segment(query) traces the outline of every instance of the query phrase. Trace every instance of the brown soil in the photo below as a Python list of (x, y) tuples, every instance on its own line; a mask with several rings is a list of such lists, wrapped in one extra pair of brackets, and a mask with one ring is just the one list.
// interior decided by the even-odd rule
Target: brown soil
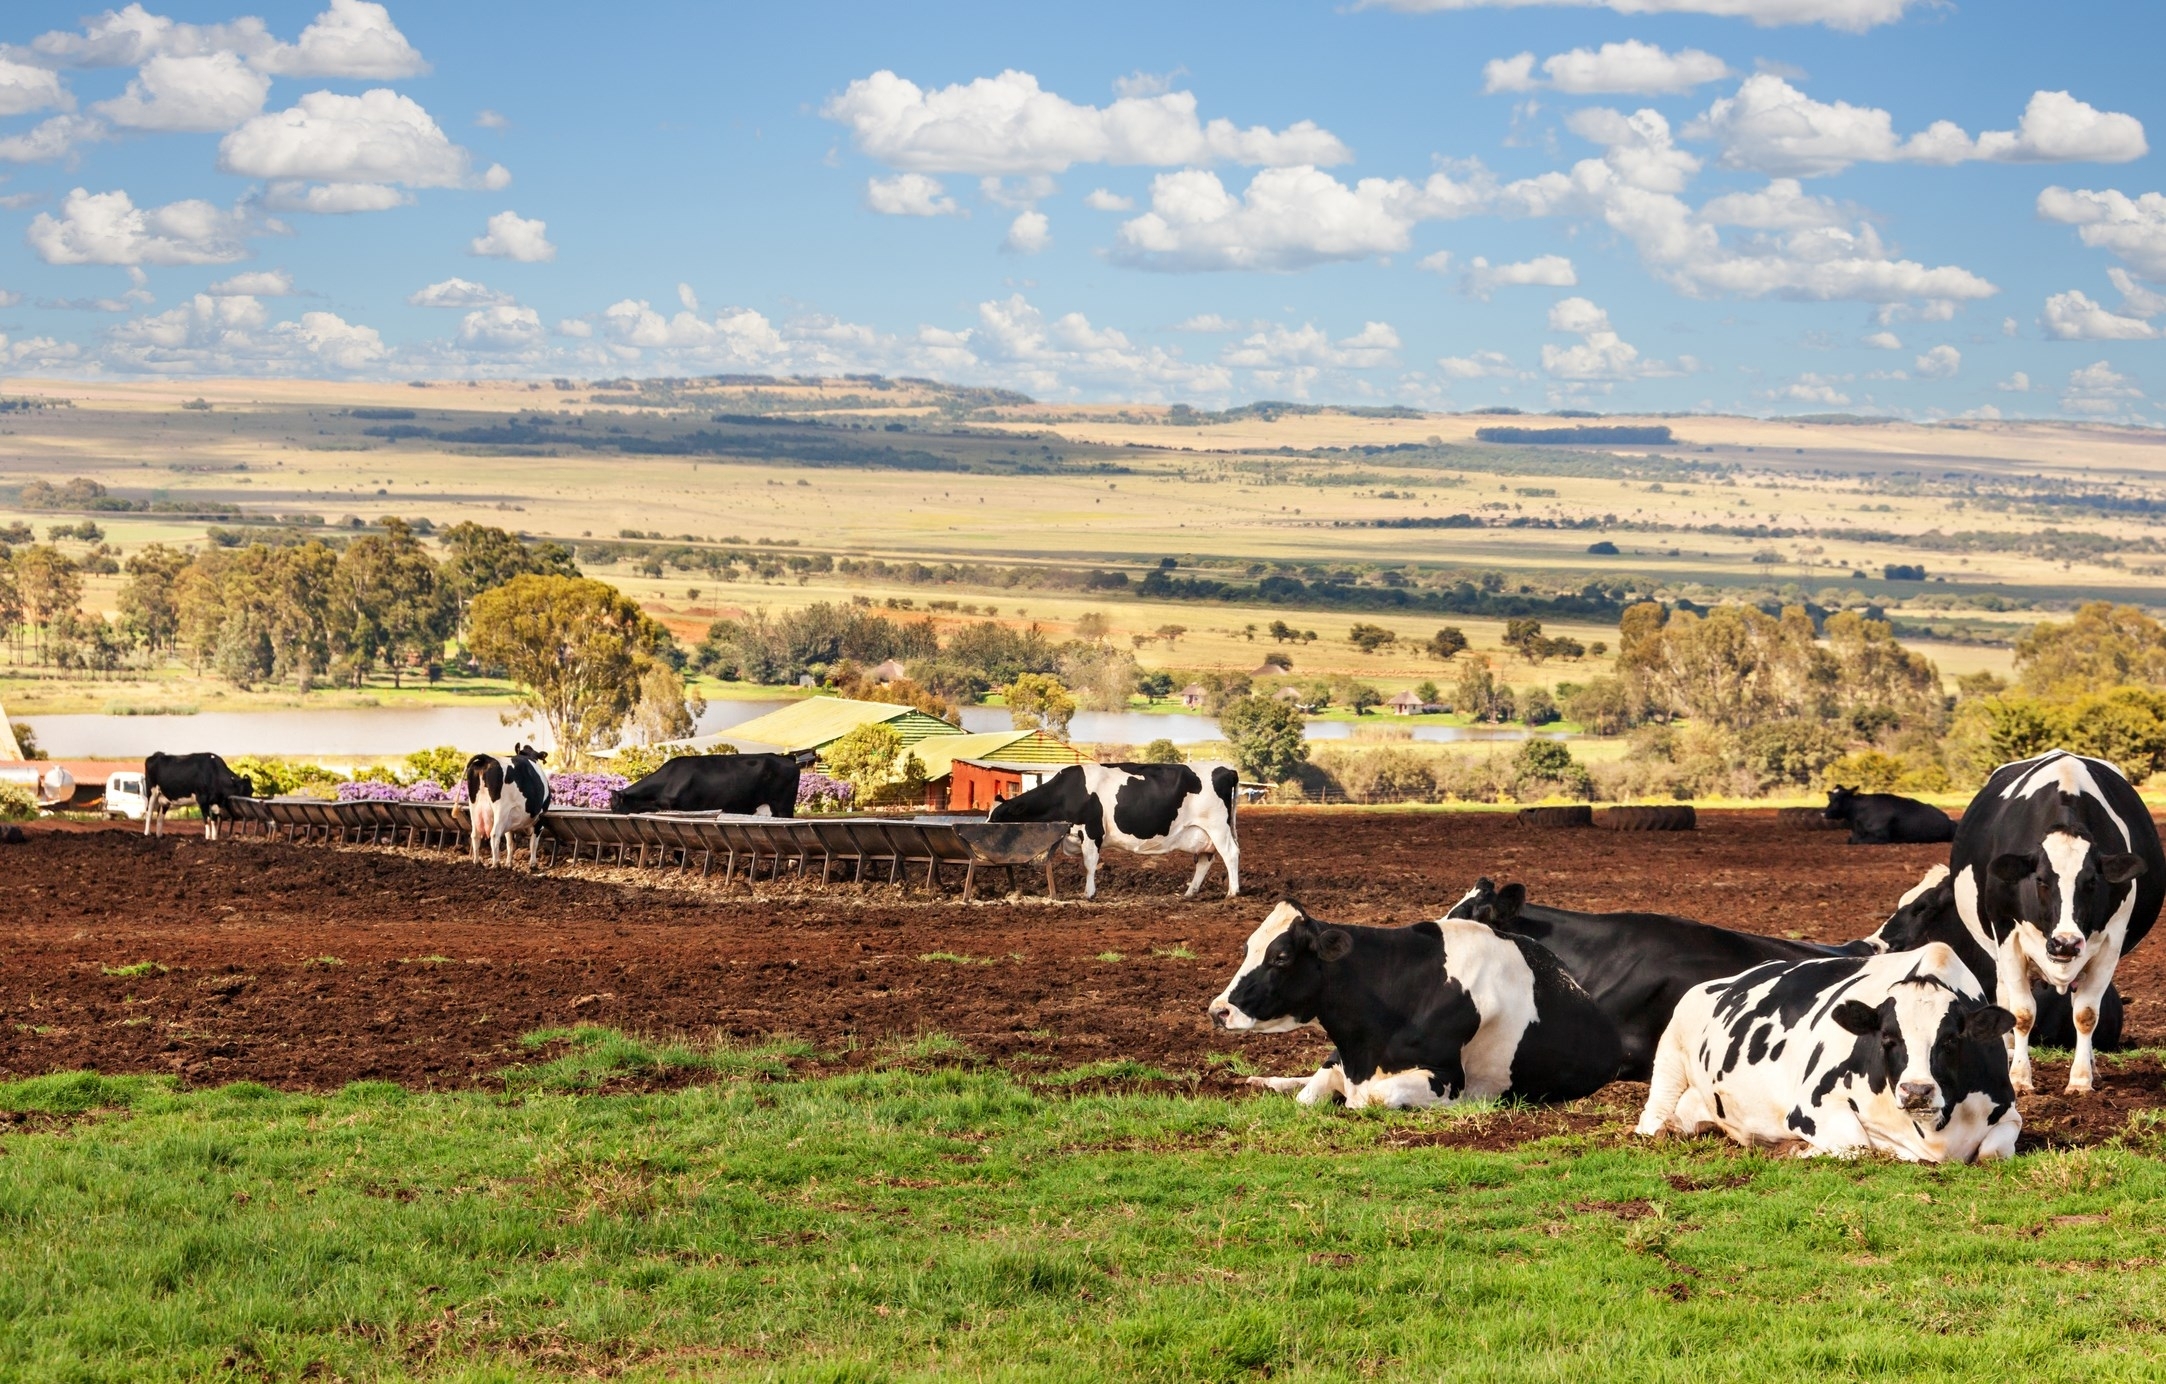
[[(1841, 835), (1781, 825), (1770, 812), (1702, 812), (1697, 832), (1637, 834), (1524, 826), (1507, 814), (1252, 810), (1243, 820), (1246, 897), (1182, 899), (1190, 859), (1111, 857), (1095, 904), (1076, 901), (1078, 867), (1063, 865), (1063, 899), (961, 900), (884, 886), (722, 888), (670, 870), (562, 866), (542, 874), (478, 869), (449, 853), (170, 836), (149, 841), (129, 830), (31, 828), (29, 842), (0, 849), (0, 1076), (82, 1068), (323, 1089), (366, 1078), (439, 1086), (487, 1085), (503, 1066), (532, 1058), (516, 1040), (533, 1029), (589, 1022), (654, 1035), (806, 1038), (824, 1055), (800, 1066), (820, 1070), (893, 1058), (897, 1043), (937, 1031), (1022, 1074), (1123, 1058), (1199, 1077), (1203, 1089), (1244, 1090), (1215, 1054), (1236, 1054), (1272, 1073), (1307, 1071), (1326, 1046), (1308, 1037), (1217, 1033), (1202, 1010), (1236, 965), (1246, 936), (1276, 898), (1291, 895), (1330, 920), (1390, 925), (1438, 915), (1480, 875), (1525, 882), (1534, 900), (1559, 906), (1664, 910), (1749, 930), (1836, 941), (1869, 932), (1946, 847), (1847, 847)], [(2097, 1096), (2026, 1101), (2027, 1144), (2088, 1143), (2122, 1128), (2132, 1109), (2166, 1104), (2166, 1068), (2141, 1058), (2108, 1067)], [(1446, 1137), (1476, 1146), (1500, 1146), (1555, 1132), (1603, 1138), (1629, 1125), (1622, 1086), (1583, 1109), (1502, 1114)], [(2166, 953), (2152, 945), (2122, 963), (2131, 1042), (2166, 1046)], [(110, 975), (145, 960), (163, 969)]]

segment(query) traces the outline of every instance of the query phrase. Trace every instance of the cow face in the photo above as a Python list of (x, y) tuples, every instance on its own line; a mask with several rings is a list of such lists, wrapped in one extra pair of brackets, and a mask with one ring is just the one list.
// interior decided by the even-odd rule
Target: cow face
[(1242, 966), (1224, 990), (1209, 1005), (1209, 1014), (1218, 1026), (1235, 1031), (1288, 1032), (1314, 1022), (1330, 968), (1352, 951), (1352, 938), (1346, 931), (1309, 918), (1296, 902), (1282, 901), (1250, 936)]
[(608, 802), (608, 811), (613, 814), (621, 814), (625, 812), (624, 802), (625, 790), (620, 788), (610, 790)]
[(1932, 977), (1915, 977), (1897, 983), (1877, 1008), (1853, 999), (1837, 1005), (1830, 1016), (1839, 1027), (1859, 1037), (1845, 1070), (1862, 1073), (1874, 1094), (1886, 1094), (1915, 1120), (1931, 1119), (1936, 1130), (1944, 1128), (1956, 1108), (1973, 1093), (1983, 1092), (1998, 1106), (2013, 1101), (2006, 1050), (1999, 1039), (2014, 1028), (2014, 1016), (2002, 1007), (1964, 996)]
[(1833, 821), (1849, 821), (1859, 792), (1854, 788), (1838, 786), (1829, 790), (1827, 806), (1824, 811), (1824, 818)]
[(515, 748), (514, 757), (543, 763), (548, 758), (547, 753), (526, 744), (520, 744)]
[(255, 797), (255, 787), (250, 776), (230, 771), (226, 776), (225, 787), (226, 794), (231, 797)]
[(2002, 854), (1993, 860), (1990, 873), (2005, 892), (2015, 920), (2031, 926), (2044, 936), (2047, 960), (2071, 966), (2082, 957), (2093, 936), (2105, 928), (2120, 906), (2124, 887), (2144, 872), (2145, 862), (2136, 854), (2099, 852), (2088, 838), (2065, 829), (2048, 833), (2035, 852)]
[(1903, 895), (1897, 908), (1872, 938), (1882, 952), (1899, 952), (1915, 950), (1933, 938), (1936, 924), (1946, 917), (1954, 905), (1953, 879), (1945, 865), (1934, 865), (1917, 885)]

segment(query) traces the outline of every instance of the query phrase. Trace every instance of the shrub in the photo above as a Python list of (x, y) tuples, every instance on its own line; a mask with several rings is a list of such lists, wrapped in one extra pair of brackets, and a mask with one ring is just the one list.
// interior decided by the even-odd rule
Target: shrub
[(30, 791), (20, 786), (11, 784), (0, 784), (0, 821), (18, 821), (35, 819), (39, 814), (38, 804)]
[(1172, 764), (1185, 762), (1185, 757), (1177, 745), (1169, 739), (1162, 737), (1151, 741), (1140, 751), (1139, 762), (1155, 764)]
[(1262, 782), (1279, 783), (1292, 775), (1309, 756), (1303, 734), (1305, 719), (1292, 707), (1271, 697), (1243, 696), (1231, 701), (1220, 716), (1220, 726), (1230, 745), (1235, 760), (1241, 771)]

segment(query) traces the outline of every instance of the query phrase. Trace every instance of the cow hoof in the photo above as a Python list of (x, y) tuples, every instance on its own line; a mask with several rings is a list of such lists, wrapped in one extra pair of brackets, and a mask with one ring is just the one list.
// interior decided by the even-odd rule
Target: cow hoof
[(2094, 1089), (2092, 1080), (2088, 1077), (2080, 1079), (2072, 1076), (2063, 1090), (2065, 1094), (2090, 1094)]

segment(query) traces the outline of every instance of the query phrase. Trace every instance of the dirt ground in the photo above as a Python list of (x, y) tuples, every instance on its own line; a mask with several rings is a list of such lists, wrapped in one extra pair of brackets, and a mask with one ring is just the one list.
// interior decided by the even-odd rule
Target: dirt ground
[[(1698, 832), (1653, 835), (1524, 827), (1508, 814), (1254, 810), (1242, 820), (1245, 897), (1182, 899), (1190, 858), (1108, 857), (1097, 903), (1078, 902), (1080, 867), (1063, 865), (1063, 899), (961, 900), (883, 886), (725, 888), (668, 870), (565, 865), (539, 875), (473, 868), (463, 854), (172, 836), (154, 842), (127, 830), (32, 827), (27, 842), (0, 850), (0, 1076), (73, 1069), (173, 1073), (198, 1084), (250, 1079), (285, 1088), (327, 1088), (370, 1077), (426, 1087), (486, 1084), (506, 1064), (530, 1058), (518, 1036), (538, 1028), (590, 1022), (655, 1035), (806, 1038), (827, 1068), (880, 1060), (911, 1038), (938, 1031), (1020, 1071), (1127, 1058), (1234, 1086), (1212, 1055), (1237, 1053), (1267, 1072), (1307, 1071), (1326, 1046), (1309, 1037), (1217, 1033), (1203, 1009), (1237, 964), (1245, 937), (1280, 896), (1334, 921), (1395, 925), (1441, 914), (1479, 875), (1525, 883), (1533, 900), (1565, 907), (1654, 909), (1760, 932), (1836, 941), (1869, 933), (1946, 847), (1847, 847), (1841, 834), (1788, 827), (1767, 812), (1703, 812)], [(2129, 1107), (2166, 1104), (2159, 1065), (2145, 1059), (2108, 1072), (2105, 1091), (2088, 1103), (2043, 1096), (2025, 1108), (2036, 1135), (2075, 1138), (2102, 1120), (2118, 1128)], [(2154, 942), (2121, 965), (2132, 1044), (2166, 1046), (2166, 953)]]

